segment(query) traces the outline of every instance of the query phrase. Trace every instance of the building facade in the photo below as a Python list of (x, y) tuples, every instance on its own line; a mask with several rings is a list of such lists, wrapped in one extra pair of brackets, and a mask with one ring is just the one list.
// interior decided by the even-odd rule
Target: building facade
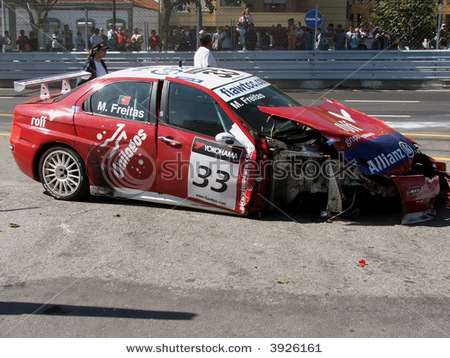
[[(74, 40), (78, 31), (82, 33), (83, 38), (89, 37), (92, 30), (96, 28), (104, 29), (106, 33), (112, 23), (115, 11), (116, 27), (125, 27), (131, 35), (134, 28), (139, 28), (147, 38), (152, 29), (158, 29), (159, 21), (159, 4), (153, 0), (115, 0), (113, 5), (113, 0), (59, 0), (50, 11), (46, 20), (38, 35), (39, 42), (41, 49), (47, 49), (52, 39), (52, 35), (55, 29), (63, 30), (66, 24), (73, 33)], [(30, 21), (29, 15), (25, 9), (17, 6), (15, 1), (8, 0), (4, 0), (5, 9), (1, 12), (5, 14), (4, 25), (6, 30), (10, 32), (11, 36), (15, 39), (18, 35), (20, 30), (24, 30), (27, 35), (33, 30)]]
[[(238, 21), (243, 11), (248, 7), (254, 19), (255, 27), (268, 29), (279, 24), (285, 27), (288, 19), (293, 18), (295, 22), (301, 21), (304, 25), (304, 19), (307, 12), (311, 10), (315, 10), (317, 6), (320, 13), (322, 14), (324, 23), (334, 23), (335, 25), (339, 23), (345, 26), (347, 15), (347, 0), (252, 0), (245, 2), (241, 0), (215, 0), (215, 10), (211, 15), (206, 7), (202, 7), (202, 26), (208, 28), (214, 28), (217, 26), (234, 26)], [(197, 17), (195, 4), (192, 4), (181, 10), (175, 10), (171, 17), (170, 27), (180, 27), (190, 28), (196, 26)]]

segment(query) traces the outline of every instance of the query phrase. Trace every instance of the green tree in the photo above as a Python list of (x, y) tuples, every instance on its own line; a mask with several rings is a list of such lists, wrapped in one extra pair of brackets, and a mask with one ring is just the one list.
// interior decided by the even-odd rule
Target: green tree
[[(168, 47), (167, 46), (167, 38), (169, 30), (170, 20), (172, 13), (174, 9), (181, 9), (185, 6), (191, 3), (195, 4), (196, 6), (200, 8), (200, 28), (202, 25), (202, 11), (201, 13), (202, 0), (163, 0), (162, 17), (162, 32), (161, 36), (162, 38), (164, 48)], [(215, 8), (211, 0), (204, 0), (206, 7), (208, 7), (210, 13), (214, 12)]]
[(34, 32), (35, 32), (37, 35), (47, 19), (49, 12), (56, 4), (59, 0), (16, 0), (16, 6), (18, 7), (25, 8), (29, 16), (30, 24)]
[(436, 20), (437, 0), (380, 0), (375, 4), (371, 7), (373, 23), (385, 30), (389, 34), (391, 47), (403, 48), (407, 46), (412, 49), (421, 49), (424, 39), (433, 39), (436, 33)]

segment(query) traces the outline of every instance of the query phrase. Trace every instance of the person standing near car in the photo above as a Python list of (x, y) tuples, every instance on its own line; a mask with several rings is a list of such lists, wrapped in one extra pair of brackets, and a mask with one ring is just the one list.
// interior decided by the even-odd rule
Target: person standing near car
[(95, 78), (100, 77), (108, 73), (107, 67), (103, 59), (105, 58), (107, 50), (110, 48), (102, 43), (99, 43), (91, 49), (89, 54), (88, 59), (83, 68), (82, 71), (86, 71), (91, 73), (91, 76), (85, 80), (80, 77), (77, 81), (77, 86), (82, 84)]
[(213, 41), (211, 35), (207, 34), (203, 34), (200, 38), (200, 43), (201, 45), (196, 52), (194, 56), (194, 66), (199, 67), (217, 67), (216, 61), (214, 57), (211, 52)]

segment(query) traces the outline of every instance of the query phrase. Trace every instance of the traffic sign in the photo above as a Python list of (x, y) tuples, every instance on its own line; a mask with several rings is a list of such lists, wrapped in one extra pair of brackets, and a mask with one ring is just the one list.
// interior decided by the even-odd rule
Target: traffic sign
[[(319, 11), (315, 10), (311, 10), (306, 13), (305, 18), (304, 20), (306, 25), (310, 28), (315, 28), (316, 26), (319, 27), (321, 26), (323, 19), (322, 15)], [(316, 21), (317, 19), (317, 23), (316, 25)]]

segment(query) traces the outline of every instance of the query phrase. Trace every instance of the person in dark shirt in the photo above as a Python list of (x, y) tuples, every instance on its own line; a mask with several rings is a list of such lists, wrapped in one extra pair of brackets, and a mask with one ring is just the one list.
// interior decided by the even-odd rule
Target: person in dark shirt
[(25, 31), (24, 30), (20, 30), (20, 35), (16, 40), (16, 44), (18, 45), (19, 49), (19, 51), (23, 52), (31, 50), (29, 48), (29, 40), (28, 36), (25, 35)]
[(102, 43), (99, 43), (93, 47), (90, 51), (87, 61), (83, 67), (82, 71), (86, 71), (91, 73), (91, 76), (87, 79), (78, 78), (77, 82), (77, 86), (82, 84), (95, 78), (100, 77), (108, 73), (107, 67), (103, 59), (106, 55), (106, 51), (110, 48)]
[(34, 31), (31, 31), (29, 34), (29, 41), (30, 51), (39, 51), (39, 47), (38, 40)]
[(287, 35), (286, 31), (282, 28), (281, 24), (278, 24), (277, 27), (272, 29), (270, 33), (271, 36), (272, 34), (274, 49), (277, 50), (284, 50), (287, 42)]
[(260, 36), (260, 40), (261, 50), (269, 50), (271, 41), (270, 36), (263, 30), (261, 30), (259, 34)]
[(73, 41), (73, 31), (71, 30), (70, 29), (68, 24), (65, 24), (64, 27), (63, 33), (62, 33), (64, 41), (64, 48), (68, 51), (72, 51), (74, 46)]
[(255, 24), (251, 23), (248, 25), (248, 29), (246, 32), (244, 36), (245, 40), (245, 49), (248, 50), (255, 50), (258, 39), (257, 35), (254, 29), (254, 25)]
[(157, 51), (161, 51), (161, 40), (159, 36), (157, 34), (156, 30), (152, 30), (151, 32), (151, 36), (149, 38), (148, 42), (150, 49), (150, 51), (154, 52)]

